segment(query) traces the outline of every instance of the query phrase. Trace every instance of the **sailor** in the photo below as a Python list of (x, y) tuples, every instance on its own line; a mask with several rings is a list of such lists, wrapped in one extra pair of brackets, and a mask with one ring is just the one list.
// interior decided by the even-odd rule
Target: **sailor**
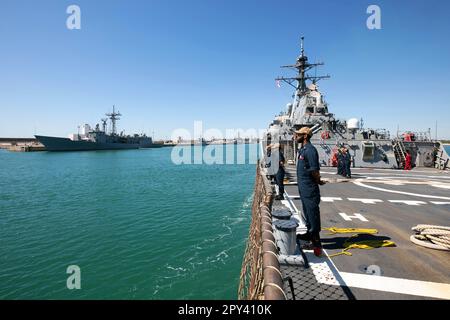
[(320, 239), (320, 234), (321, 228), (319, 204), (321, 200), (319, 186), (326, 183), (321, 180), (319, 158), (316, 148), (309, 142), (312, 135), (311, 128), (304, 127), (295, 132), (295, 138), (300, 145), (297, 157), (297, 177), (299, 192), (301, 199), (307, 230), (306, 235), (299, 235), (298, 238), (302, 240), (311, 241), (315, 255), (319, 257), (322, 253), (322, 247)]
[(277, 172), (275, 176), (275, 180), (278, 186), (278, 190), (279, 192), (277, 196), (276, 195), (275, 200), (283, 200), (284, 198), (284, 185), (285, 169), (284, 165), (285, 163), (285, 159), (282, 148), (280, 144), (277, 143), (273, 145), (272, 149), (273, 155), (274, 153), (276, 158), (278, 155), (278, 163), (279, 163)]
[(405, 161), (405, 165), (404, 170), (411, 170), (412, 168), (412, 167), (411, 163), (412, 159), (411, 155), (409, 151), (406, 151)]
[(344, 147), (343, 157), (344, 172), (344, 176), (348, 178), (351, 178), (351, 157), (348, 149)]
[(337, 154), (338, 162), (337, 166), (338, 174), (339, 175), (343, 175), (344, 171), (343, 169), (344, 165), (343, 148), (339, 148), (338, 151), (338, 156)]

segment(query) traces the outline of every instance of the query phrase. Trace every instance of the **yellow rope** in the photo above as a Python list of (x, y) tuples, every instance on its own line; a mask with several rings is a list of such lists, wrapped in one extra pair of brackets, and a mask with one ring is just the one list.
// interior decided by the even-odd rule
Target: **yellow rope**
[(379, 230), (375, 229), (351, 228), (341, 228), (331, 227), (329, 228), (323, 228), (323, 230), (331, 231), (330, 232), (331, 235), (336, 234), (343, 234), (354, 233), (344, 243), (344, 249), (339, 253), (329, 255), (330, 258), (341, 255), (345, 255), (352, 256), (352, 253), (348, 252), (348, 250), (353, 249), (371, 249), (385, 247), (391, 247), (396, 246), (394, 242), (386, 240), (367, 240), (354, 242), (349, 240), (356, 237), (360, 234), (377, 234)]
[(385, 240), (368, 240), (364, 241), (354, 242), (353, 243), (347, 240), (344, 244), (344, 248), (342, 252), (331, 255), (329, 255), (330, 258), (333, 257), (340, 255), (345, 255), (352, 256), (352, 253), (348, 252), (348, 250), (353, 249), (371, 249), (385, 247), (394, 247), (395, 243), (391, 241)]
[(332, 227), (330, 228), (323, 228), (323, 230), (325, 230), (330, 231), (332, 235), (334, 234), (349, 233), (368, 234), (377, 234), (379, 230), (375, 229), (371, 229), (355, 228), (340, 228)]

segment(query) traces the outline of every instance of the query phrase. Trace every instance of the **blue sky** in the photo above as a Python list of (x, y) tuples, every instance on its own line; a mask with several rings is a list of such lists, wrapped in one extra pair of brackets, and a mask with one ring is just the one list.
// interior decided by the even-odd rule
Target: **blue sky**
[[(287, 86), (277, 89), (274, 78), (284, 73), (278, 66), (293, 63), (299, 52), (299, 37), (306, 36), (306, 51), (311, 61), (322, 60), (327, 64), (318, 71), (332, 75), (331, 79), (320, 83), (332, 111), (340, 118), (363, 117), (366, 127), (385, 128), (395, 132), (397, 128), (424, 131), (434, 127), (438, 119), (439, 136), (450, 138), (450, 44), (448, 40), (450, 1), (414, 1), (342, 0), (338, 1), (268, 0), (125, 0), (50, 0), (46, 1), (0, 0), (0, 137), (29, 137), (35, 133), (62, 136), (76, 131), (79, 123), (95, 124), (115, 104), (124, 115), (118, 126), (128, 132), (155, 132), (156, 138), (169, 137), (175, 128), (192, 129), (194, 120), (202, 120), (205, 128), (249, 128), (262, 129), (291, 99), (292, 90)], [(382, 30), (368, 30), (366, 26), (366, 9), (371, 4), (380, 5), (382, 14)], [(81, 30), (67, 30), (66, 25), (66, 7), (75, 3), (81, 7)]]

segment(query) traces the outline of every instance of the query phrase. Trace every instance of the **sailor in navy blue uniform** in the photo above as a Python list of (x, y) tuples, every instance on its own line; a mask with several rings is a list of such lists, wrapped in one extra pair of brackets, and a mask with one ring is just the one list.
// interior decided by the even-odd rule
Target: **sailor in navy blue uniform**
[(348, 178), (351, 178), (351, 158), (349, 150), (350, 149), (344, 148), (344, 154), (343, 158), (344, 162), (344, 176)]
[(284, 164), (285, 166), (285, 159), (284, 154), (282, 148), (280, 144), (276, 143), (275, 145), (274, 143), (272, 150), (273, 154), (274, 154), (278, 156), (279, 163), (277, 172), (275, 178), (275, 180), (278, 186), (278, 190), (279, 192), (277, 196), (276, 195), (275, 200), (283, 200), (284, 198), (284, 185), (285, 169)]
[(320, 239), (321, 224), (320, 217), (320, 211), (319, 206), (321, 197), (320, 194), (319, 185), (326, 184), (320, 178), (320, 168), (318, 152), (314, 146), (309, 142), (312, 135), (312, 130), (306, 126), (295, 132), (296, 140), (300, 143), (297, 158), (297, 179), (307, 230), (306, 235), (299, 235), (299, 239), (304, 240), (311, 241), (316, 256), (322, 255), (322, 247)]
[(338, 160), (338, 167), (337, 165), (338, 171), (338, 175), (344, 175), (344, 161), (343, 148), (339, 148), (338, 151), (338, 156), (337, 154)]

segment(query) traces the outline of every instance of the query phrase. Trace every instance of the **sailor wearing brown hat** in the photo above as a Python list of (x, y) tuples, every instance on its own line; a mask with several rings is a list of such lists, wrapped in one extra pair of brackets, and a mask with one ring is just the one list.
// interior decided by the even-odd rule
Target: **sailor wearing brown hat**
[(300, 144), (298, 152), (297, 163), (297, 179), (299, 192), (301, 199), (307, 230), (306, 235), (298, 235), (298, 239), (311, 241), (316, 256), (322, 255), (322, 247), (320, 237), (321, 226), (319, 205), (321, 200), (319, 185), (326, 184), (321, 180), (320, 173), (320, 169), (319, 158), (317, 150), (310, 142), (312, 135), (312, 131), (309, 127), (304, 127), (295, 132), (295, 139)]

